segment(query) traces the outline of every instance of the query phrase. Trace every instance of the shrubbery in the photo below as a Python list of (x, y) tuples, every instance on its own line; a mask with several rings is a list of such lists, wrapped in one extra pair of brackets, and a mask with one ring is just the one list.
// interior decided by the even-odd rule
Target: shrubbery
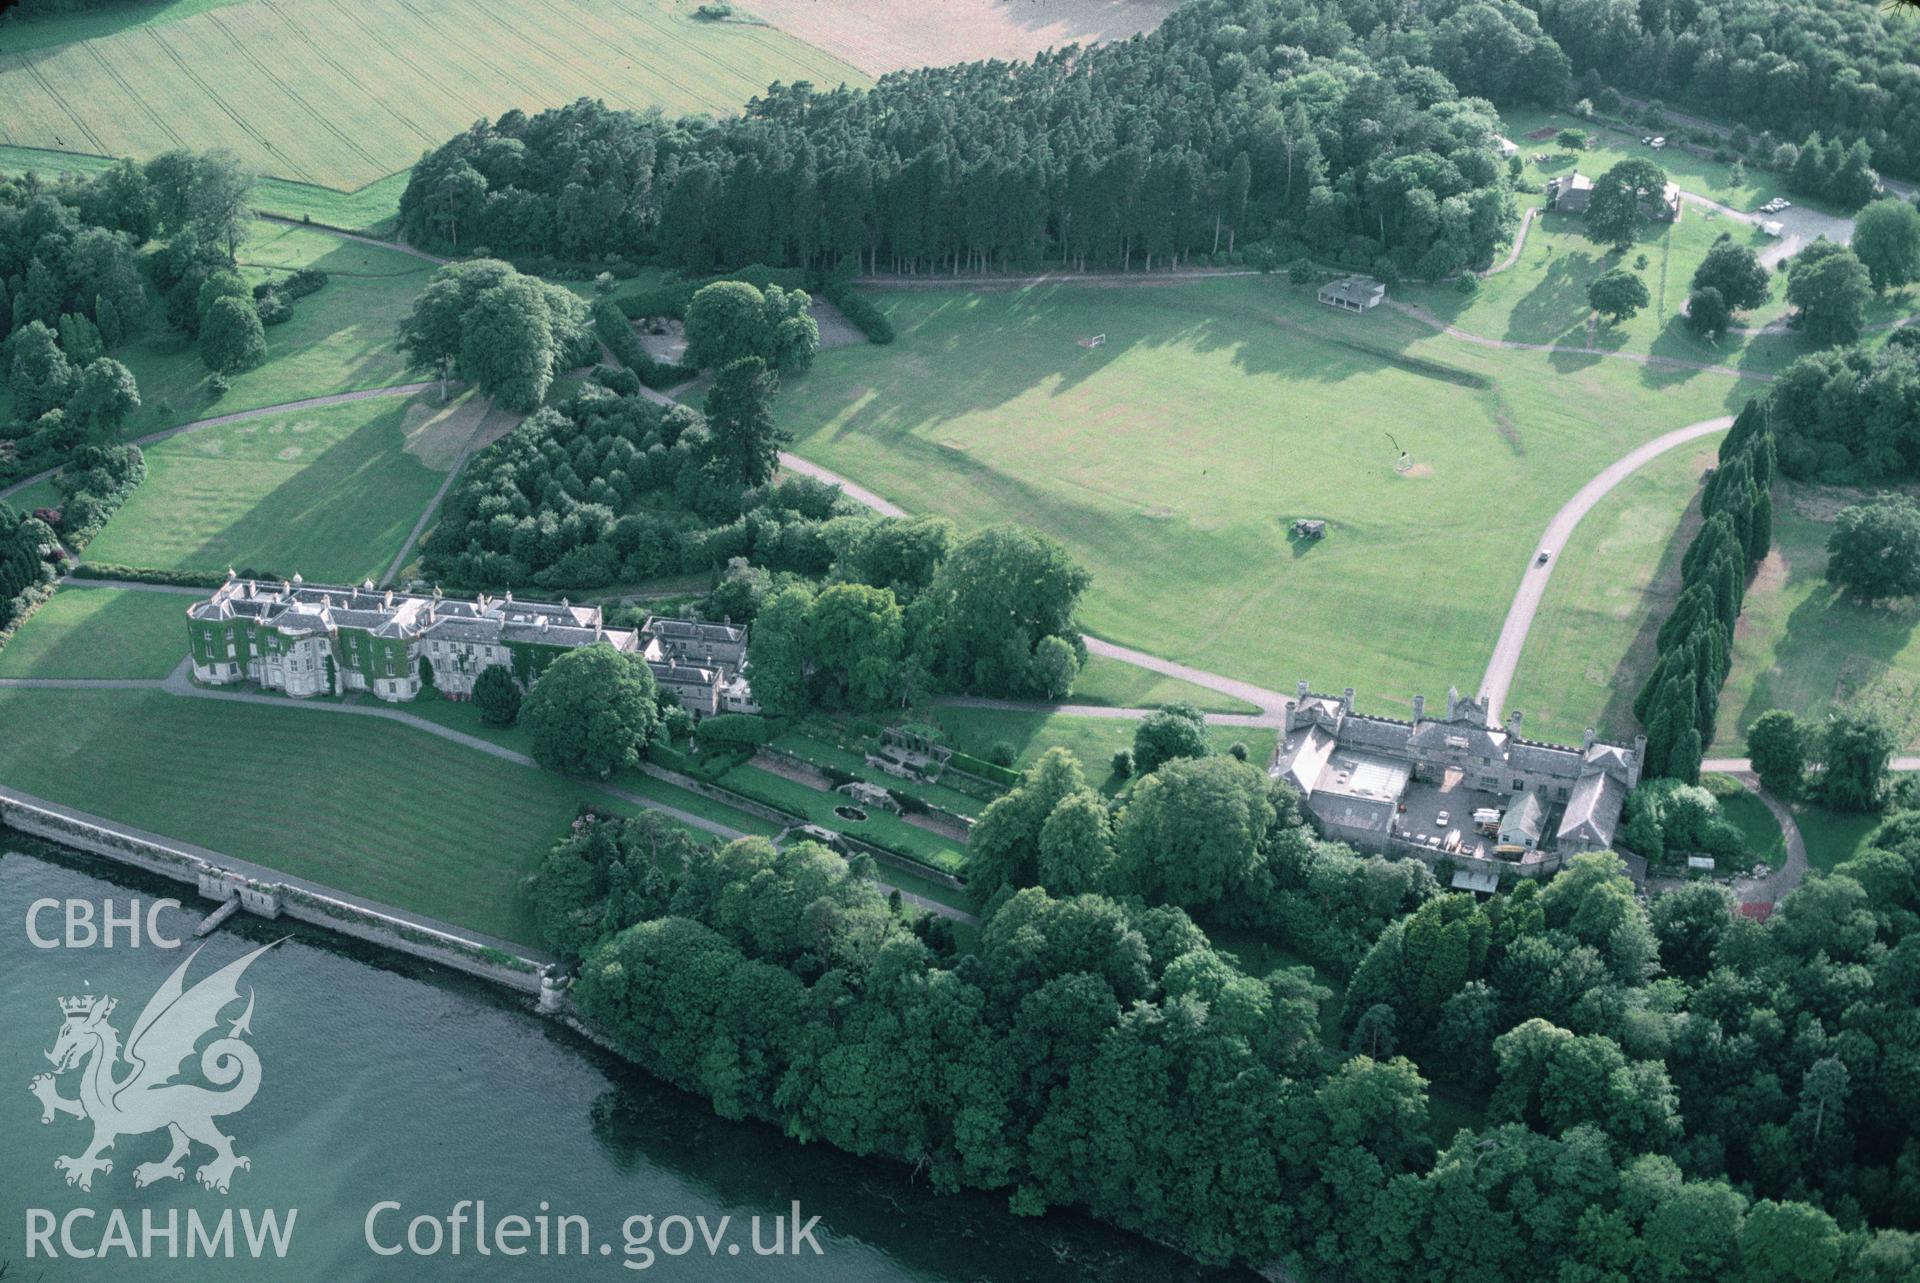
[(666, 407), (589, 383), (563, 406), (537, 411), (506, 437), (476, 456), (447, 500), (435, 531), (422, 550), (426, 574), (466, 588), (517, 587), (587, 588), (720, 568), (737, 556), (777, 569), (815, 575), (825, 572), (832, 558), (822, 530), (841, 502), (839, 488), (799, 477), (745, 492), (711, 464), (710, 439), (698, 414), (683, 407)]

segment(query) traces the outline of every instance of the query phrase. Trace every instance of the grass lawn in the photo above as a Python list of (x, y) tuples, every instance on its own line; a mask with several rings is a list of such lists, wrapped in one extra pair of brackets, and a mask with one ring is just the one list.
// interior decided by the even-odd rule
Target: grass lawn
[[(1722, 374), (1663, 370), (1590, 356), (1489, 350), (1461, 343), (1384, 307), (1362, 318), (1330, 312), (1305, 289), (1271, 277), (1226, 279), (1161, 289), (1054, 286), (987, 294), (935, 291), (877, 295), (901, 333), (895, 345), (825, 351), (809, 374), (788, 382), (775, 411), (801, 452), (915, 511), (945, 513), (967, 528), (1017, 520), (1059, 538), (1094, 575), (1081, 618), (1099, 636), (1285, 690), (1304, 677), (1321, 690), (1356, 685), (1363, 709), (1407, 716), (1413, 693), (1475, 687), (1518, 581), (1549, 515), (1594, 474), (1640, 441), (1743, 403), (1747, 389)], [(1298, 516), (1327, 519), (1329, 536), (1309, 546), (1289, 541), (1288, 524)], [(1396, 444), (1415, 456), (1411, 472), (1395, 470)], [(1108, 343), (1088, 350), (1078, 340), (1103, 332)]]
[(152, 568), (221, 571), (230, 565), (335, 584), (381, 576), (438, 487), (451, 460), (445, 439), (472, 432), (473, 424), (456, 415), (442, 416), (434, 393), (414, 398), (376, 399), (242, 421), (175, 436), (146, 448), (149, 477), (86, 551), (91, 560)]
[(0, 690), (0, 723), (25, 732), (0, 736), (0, 779), (27, 792), (352, 892), (526, 943), (538, 943), (529, 905), (518, 884), (565, 831), (581, 800), (603, 800), (570, 780), (506, 762), (390, 723), (340, 715), (181, 698), (157, 692)]
[(7, 497), (4, 501), (23, 514), (30, 514), (33, 510), (43, 507), (60, 507), (63, 497), (55, 487), (52, 479), (48, 478), (25, 488)]
[[(1065, 747), (1079, 759), (1090, 782), (1109, 795), (1117, 793), (1126, 783), (1111, 774), (1111, 759), (1118, 749), (1131, 747), (1138, 722), (1128, 719), (947, 707), (936, 711), (935, 720), (957, 750), (983, 758), (996, 742), (1005, 741), (1017, 749), (1017, 767), (1025, 768), (1051, 747)], [(1233, 726), (1209, 726), (1208, 735), (1216, 751), (1224, 752), (1235, 741), (1248, 745), (1250, 762), (1263, 767), (1272, 758), (1277, 734), (1273, 728)]]
[(772, 28), (748, 22), (705, 22), (694, 19), (695, 0), (549, 0), (537, 8), (464, 0), (357, 0), (350, 4), (210, 3), (188, 0), (202, 11), (133, 27), (125, 18), (71, 19), (41, 29), (66, 40), (30, 54), (0, 53), (0, 143), (143, 159), (174, 148), (228, 148), (257, 173), (350, 191), (392, 174), (477, 119), (518, 107), (530, 113), (587, 97), (630, 108), (662, 107), (669, 116), (737, 110), (772, 82), (806, 80), (825, 88), (868, 80), (852, 66)]
[(1839, 593), (1825, 580), (1825, 543), (1832, 530), (1831, 518), (1839, 509), (1864, 497), (1861, 492), (1785, 484), (1775, 491), (1774, 550), (1762, 564), (1748, 592), (1735, 637), (1734, 664), (1721, 700), (1715, 748), (1743, 751), (1745, 729), (1762, 713), (1778, 706), (1809, 717), (1868, 688), (1911, 699), (1920, 688), (1920, 600), (1889, 605), (1865, 605)]
[(1697, 497), (1701, 472), (1713, 464), (1720, 437), (1716, 435), (1662, 456), (1621, 483), (1583, 520), (1559, 558), (1531, 628), (1510, 695), (1509, 707), (1523, 710), (1529, 735), (1574, 744), (1589, 725), (1616, 742), (1629, 743), (1638, 731), (1631, 704), (1654, 659), (1654, 637), (1679, 593), (1679, 562), (1699, 523)]
[(1809, 863), (1815, 870), (1828, 871), (1864, 850), (1869, 837), (1887, 818), (1881, 814), (1864, 815), (1834, 812), (1814, 803), (1801, 803), (1792, 807), (1806, 845)]
[(58, 589), (0, 652), (0, 678), (165, 678), (185, 656), (185, 611), (191, 599), (181, 594), (67, 584)]
[(1723, 816), (1742, 832), (1754, 862), (1762, 862), (1772, 869), (1780, 869), (1786, 861), (1785, 837), (1779, 823), (1764, 803), (1729, 776), (1708, 773), (1701, 781), (1717, 797)]
[(207, 385), (208, 371), (190, 338), (165, 328), (164, 316), (152, 316), (146, 334), (113, 353), (135, 373), (143, 405), (128, 421), (127, 435), (134, 437), (203, 418), (344, 391), (414, 382), (394, 344), (397, 328), (433, 272), (433, 265), (410, 255), (350, 242), (317, 230), (259, 220), (239, 251), (243, 276), (252, 281), (285, 276), (289, 270), (313, 265), (332, 276), (322, 291), (295, 302), (291, 320), (266, 330), (268, 355), (263, 365), (232, 377), (230, 391), (215, 401)]
[(1098, 655), (1091, 655), (1075, 681), (1069, 702), (1116, 707), (1158, 707), (1178, 701), (1189, 702), (1204, 711), (1251, 714), (1260, 711), (1256, 706), (1228, 695), (1175, 678), (1167, 677), (1136, 665)]

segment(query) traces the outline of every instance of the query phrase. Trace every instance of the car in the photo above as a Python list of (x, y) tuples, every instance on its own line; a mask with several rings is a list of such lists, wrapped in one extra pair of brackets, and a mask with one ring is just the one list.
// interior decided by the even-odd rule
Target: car
[(1652, 136), (1643, 136), (1640, 141), (1644, 144), (1650, 144), (1652, 141)]
[(1450, 812), (1443, 810), (1438, 812), (1435, 818), (1435, 825), (1443, 829), (1450, 823)]
[(1537, 554), (1536, 564), (1543, 565), (1547, 563), (1550, 557), (1550, 550), (1543, 549)]
[(1790, 208), (1792, 203), (1788, 199), (1779, 198), (1777, 209), (1782, 210)]
[(1656, 136), (1650, 140), (1648, 145), (1652, 148), (1657, 150), (1664, 148), (1667, 140), (1662, 136)]

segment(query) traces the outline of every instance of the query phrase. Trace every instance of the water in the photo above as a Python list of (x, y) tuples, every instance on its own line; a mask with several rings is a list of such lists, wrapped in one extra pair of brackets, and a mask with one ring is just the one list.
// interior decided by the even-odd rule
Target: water
[[(184, 1179), (134, 1188), (134, 1166), (165, 1157), (165, 1133), (121, 1137), (89, 1193), (67, 1187), (53, 1160), (85, 1149), (93, 1124), (64, 1115), (45, 1126), (28, 1083), (44, 1071), (63, 1017), (55, 999), (88, 990), (120, 1000), (110, 1020), (124, 1038), (149, 998), (191, 948), (37, 949), (27, 941), (26, 910), (35, 899), (184, 898), (190, 912), (162, 920), (180, 935), (205, 907), (175, 887), (86, 856), (0, 856), (0, 1255), (14, 1279), (258, 1280), (666, 1278), (820, 1280), (1225, 1280), (1252, 1276), (1200, 1268), (1170, 1250), (1073, 1215), (1013, 1218), (998, 1195), (934, 1196), (903, 1167), (795, 1144), (770, 1127), (721, 1121), (705, 1106), (533, 1014), (530, 1006), (486, 985), (299, 926), (239, 917), (211, 939), (189, 973), (189, 984), (272, 939), (291, 937), (253, 964), (240, 988), (257, 996), (249, 1038), (263, 1065), (258, 1096), (242, 1111), (217, 1120), (253, 1166), (236, 1173), (228, 1195), (200, 1188), (193, 1173), (210, 1152), (196, 1146)], [(475, 1256), (470, 1217), (454, 1257), (446, 1219), (463, 1200), (484, 1200), (489, 1224), (521, 1214), (536, 1247), (541, 1202), (548, 1203), (549, 1256)], [(402, 1245), (414, 1216), (438, 1219), (439, 1254), (376, 1256), (364, 1238), (368, 1210), (385, 1201), (400, 1204), (374, 1221), (381, 1246)], [(243, 1215), (271, 1211), (296, 1213), (284, 1258), (247, 1256)], [(75, 1247), (110, 1250), (100, 1259), (69, 1260), (54, 1229), (55, 1259), (26, 1255), (34, 1211), (73, 1227)], [(176, 1214), (178, 1257), (156, 1236), (148, 1259), (133, 1259), (110, 1235), (112, 1210), (123, 1212), (137, 1252), (145, 1215), (161, 1228)], [(190, 1211), (211, 1234), (231, 1210), (236, 1244), (234, 1259), (186, 1258)], [(586, 1217), (592, 1250), (582, 1256), (575, 1227), (564, 1256), (552, 1254), (559, 1215)], [(636, 1214), (654, 1217), (654, 1236), (630, 1250), (622, 1224)], [(818, 1254), (791, 1236), (794, 1201), (802, 1224), (817, 1215)], [(753, 1218), (768, 1248), (778, 1219), (789, 1255), (755, 1255)], [(57, 1079), (62, 1096), (78, 1095), (79, 1069)], [(59, 934), (57, 913), (40, 918), (41, 934)]]

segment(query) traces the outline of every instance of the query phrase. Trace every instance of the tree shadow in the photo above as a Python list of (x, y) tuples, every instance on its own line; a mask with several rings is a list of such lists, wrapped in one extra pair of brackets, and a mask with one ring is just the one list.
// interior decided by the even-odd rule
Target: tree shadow
[(1611, 265), (1605, 258), (1583, 251), (1568, 251), (1551, 260), (1543, 277), (1516, 305), (1511, 313), (1504, 337), (1510, 341), (1537, 343), (1566, 342), (1569, 331), (1584, 335), (1585, 319), (1590, 309), (1587, 294), (1590, 283)]
[(1597, 730), (1615, 742), (1625, 742), (1629, 735), (1638, 731), (1639, 723), (1632, 706), (1657, 657), (1657, 635), (1681, 593), (1681, 561), (1703, 523), (1700, 505), (1701, 493), (1697, 486), (1659, 559), (1655, 572), (1642, 594), (1643, 609), (1638, 630), (1606, 680), (1608, 697), (1598, 716)]

